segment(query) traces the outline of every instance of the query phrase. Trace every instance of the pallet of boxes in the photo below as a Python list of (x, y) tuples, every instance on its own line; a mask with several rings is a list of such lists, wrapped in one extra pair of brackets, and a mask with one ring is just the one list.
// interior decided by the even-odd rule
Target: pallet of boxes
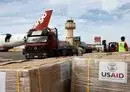
[[(130, 92), (130, 53), (128, 52), (126, 53), (109, 53), (103, 54), (102, 58), (99, 54), (92, 56), (88, 57), (90, 56), (77, 57), (73, 58), (72, 63), (72, 79), (71, 88), (71, 92)], [(96, 57), (98, 58), (95, 58)]]
[(51, 59), (39, 60), (33, 60), (26, 62), (11, 62), (7, 63), (7, 62), (0, 63), (0, 92), (70, 92), (70, 63), (69, 59), (62, 58), (58, 59), (50, 58)]

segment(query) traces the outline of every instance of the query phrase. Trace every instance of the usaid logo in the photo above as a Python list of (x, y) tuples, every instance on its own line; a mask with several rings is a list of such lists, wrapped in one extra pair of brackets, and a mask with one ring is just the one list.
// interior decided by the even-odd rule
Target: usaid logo
[(117, 66), (116, 63), (108, 63), (108, 66), (107, 67), (110, 72), (115, 72), (117, 70)]
[(113, 62), (115, 61), (111, 62), (110, 63), (107, 59), (106, 61), (104, 60), (106, 62), (100, 61), (99, 64), (99, 80), (108, 81), (116, 82), (127, 83), (127, 63), (123, 62)]

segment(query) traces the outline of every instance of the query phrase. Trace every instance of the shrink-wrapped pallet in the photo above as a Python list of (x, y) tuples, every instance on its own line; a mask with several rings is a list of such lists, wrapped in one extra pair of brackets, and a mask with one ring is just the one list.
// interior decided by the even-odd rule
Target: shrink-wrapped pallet
[(70, 92), (70, 62), (69, 58), (67, 59), (62, 58), (58, 59), (56, 59), (52, 58), (54, 59), (38, 60), (33, 60), (26, 62), (18, 63), (8, 64), (4, 64), (1, 66), (0, 67), (0, 92)]
[(111, 55), (113, 53), (89, 53), (82, 55), (87, 58), (95, 59), (95, 58), (99, 59), (107, 55)]
[[(106, 58), (104, 56), (104, 59), (89, 59), (85, 57), (81, 57), (73, 58), (72, 63), (72, 77), (71, 88), (71, 92), (130, 92), (130, 60), (125, 58), (117, 59), (113, 57), (113, 56), (108, 55), (109, 57), (109, 59), (106, 59), (108, 58), (106, 54)], [(112, 56), (111, 60), (110, 58)], [(117, 54), (116, 56), (118, 56)]]
[(106, 59), (104, 58), (111, 59), (130, 59), (130, 52), (125, 52), (121, 53), (117, 52), (110, 52), (104, 53), (106, 52), (103, 52), (99, 53), (92, 53), (84, 54), (84, 57), (94, 59), (99, 59), (103, 58)]
[(126, 60), (130, 59), (130, 52), (118, 53), (120, 52), (113, 52), (115, 53), (107, 54), (106, 52), (106, 55), (102, 56), (102, 59), (118, 59), (118, 60), (122, 59)]

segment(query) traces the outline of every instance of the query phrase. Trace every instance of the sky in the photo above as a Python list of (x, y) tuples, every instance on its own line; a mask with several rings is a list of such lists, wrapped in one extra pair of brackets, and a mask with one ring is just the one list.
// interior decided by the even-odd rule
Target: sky
[(74, 35), (77, 36), (81, 36), (81, 40), (86, 42), (87, 43), (94, 43), (94, 36), (101, 36), (102, 40), (104, 39), (108, 42), (113, 41), (119, 41), (121, 36), (125, 36), (127, 41), (130, 47), (130, 0), (80, 0), (80, 3), (79, 0), (0, 0), (0, 25), (1, 31), (0, 29), (0, 34), (8, 33), (15, 34), (22, 34), (27, 32), (34, 24), (38, 18), (42, 15), (45, 10), (49, 9), (53, 9), (53, 13), (49, 24), (49, 27), (55, 27), (58, 29), (59, 35), (59, 39), (64, 40), (65, 40), (65, 23), (67, 19), (72, 19), (74, 20), (76, 24), (76, 28), (74, 31)]

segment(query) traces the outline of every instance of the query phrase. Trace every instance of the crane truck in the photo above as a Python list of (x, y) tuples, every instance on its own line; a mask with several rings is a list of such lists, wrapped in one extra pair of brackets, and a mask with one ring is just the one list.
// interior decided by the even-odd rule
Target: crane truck
[(52, 29), (48, 28), (46, 28), (42, 30), (37, 30), (33, 29), (29, 31), (26, 39), (25, 40), (25, 48), (23, 50), (23, 54), (24, 54), (26, 59), (37, 58), (43, 58), (52, 57), (63, 56), (67, 56), (67, 55), (71, 56), (75, 54), (76, 48), (75, 48), (68, 43), (69, 42), (63, 41), (59, 41), (58, 36), (58, 30), (56, 28)]

